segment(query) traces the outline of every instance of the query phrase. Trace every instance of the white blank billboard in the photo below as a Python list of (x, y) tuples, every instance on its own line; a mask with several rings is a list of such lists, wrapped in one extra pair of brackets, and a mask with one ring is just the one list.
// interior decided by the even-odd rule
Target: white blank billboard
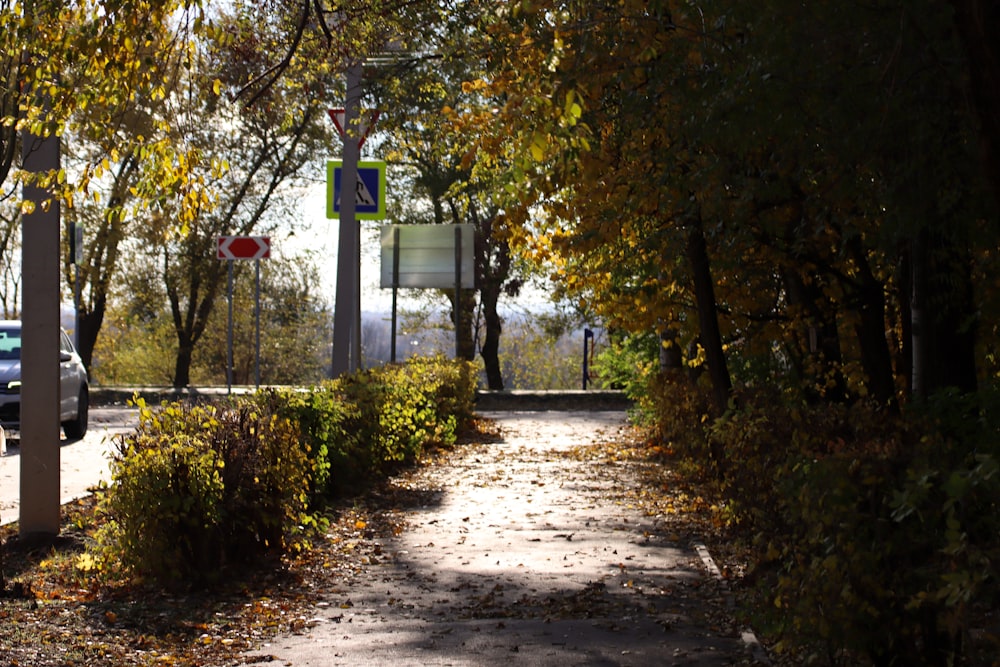
[(454, 288), (456, 283), (456, 228), (461, 232), (461, 284), (463, 288), (473, 288), (475, 279), (474, 260), (474, 243), (475, 227), (470, 224), (455, 225), (384, 225), (381, 229), (381, 262), (380, 285), (383, 289), (393, 287), (393, 271), (396, 231), (398, 229), (398, 257), (399, 263), (397, 287), (412, 288)]

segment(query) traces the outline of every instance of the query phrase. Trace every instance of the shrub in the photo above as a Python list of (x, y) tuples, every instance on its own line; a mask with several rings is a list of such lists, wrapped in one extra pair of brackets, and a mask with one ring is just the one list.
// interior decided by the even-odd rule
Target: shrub
[(306, 514), (309, 485), (307, 449), (302, 445), (295, 425), (249, 400), (239, 400), (231, 405), (205, 406), (166, 405), (156, 412), (140, 404), (140, 424), (134, 433), (119, 437), (111, 462), (112, 485), (102, 498), (101, 509), (107, 520), (98, 537), (103, 557), (119, 561), (126, 571), (166, 584), (203, 583), (227, 564), (250, 561), (269, 552), (279, 552), (296, 543), (299, 526), (310, 523)]
[(645, 391), (635, 395), (636, 407), (633, 417), (636, 422), (646, 425), (655, 439), (662, 445), (689, 459), (697, 461), (707, 461), (709, 456), (707, 432), (711, 411), (711, 397), (708, 391), (698, 383), (692, 382), (684, 371), (675, 369), (661, 372), (648, 377)]
[(297, 425), (309, 459), (309, 484), (311, 496), (314, 503), (328, 491), (334, 471), (339, 476), (351, 473), (342, 455), (345, 444), (352, 440), (344, 425), (348, 420), (357, 418), (357, 406), (344, 401), (337, 382), (328, 381), (305, 390), (285, 389), (267, 389), (258, 391), (253, 400), (267, 409)]
[(923, 406), (921, 416), (894, 417), (860, 406), (828, 405), (801, 407), (747, 400), (741, 408), (712, 423), (709, 447), (723, 455), (711, 468), (734, 516), (758, 551), (758, 626), (779, 639), (778, 648), (801, 649), (829, 664), (858, 664), (863, 657), (873, 664), (953, 664), (961, 658), (973, 608), (996, 601), (998, 583), (991, 566), (1000, 555), (1000, 519), (998, 515), (1000, 446), (991, 409), (965, 404)]
[(97, 539), (103, 564), (118, 561), (127, 572), (168, 585), (182, 583), (201, 584), (217, 576), (223, 567), (306, 545), (309, 528), (325, 524), (319, 514), (321, 497), (350, 490), (402, 463), (416, 460), (429, 445), (454, 443), (459, 425), (472, 416), (476, 371), (472, 364), (432, 358), (366, 371), (305, 390), (267, 390), (218, 405), (191, 406), (173, 403), (155, 411), (140, 403), (140, 424), (134, 433), (119, 437), (111, 463), (112, 482), (101, 502), (101, 512), (108, 518)]
[(421, 384), (433, 402), (438, 415), (446, 415), (453, 416), (459, 424), (465, 422), (473, 417), (475, 392), (478, 379), (478, 368), (474, 363), (458, 360), (450, 360), (438, 357), (414, 357), (405, 365), (406, 371), (412, 382)]
[(329, 451), (332, 469), (331, 488), (332, 492), (342, 492), (376, 475), (380, 475), (396, 466), (416, 460), (427, 446), (454, 443), (459, 425), (472, 416), (476, 374), (475, 367), (468, 362), (446, 360), (442, 357), (415, 357), (400, 365), (388, 365), (355, 374), (337, 383), (343, 401), (353, 407), (344, 423), (345, 439)]
[(659, 364), (660, 337), (653, 331), (644, 335), (634, 335), (614, 340), (597, 354), (593, 364), (593, 372), (599, 379), (602, 386), (621, 390), (630, 398), (637, 401), (645, 397), (649, 388), (650, 377), (655, 375)]

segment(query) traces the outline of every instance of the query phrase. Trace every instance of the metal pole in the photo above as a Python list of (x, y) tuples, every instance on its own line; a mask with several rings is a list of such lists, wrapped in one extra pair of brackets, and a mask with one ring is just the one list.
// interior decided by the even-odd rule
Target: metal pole
[(359, 153), (358, 121), (361, 92), (362, 62), (358, 61), (348, 65), (346, 80), (347, 90), (344, 123), (344, 143), (342, 171), (337, 277), (332, 358), (332, 374), (334, 378), (356, 370), (360, 363), (360, 232), (355, 215)]
[(390, 362), (395, 364), (397, 351), (397, 295), (399, 283), (399, 276), (400, 230), (398, 226), (393, 226), (393, 254), (392, 277), (392, 303), (391, 326), (391, 349)]
[(74, 270), (74, 308), (73, 341), (75, 346), (79, 349), (80, 343), (80, 314), (82, 298), (82, 273), (80, 265), (83, 257), (83, 226), (74, 220), (71, 225), (71, 237), (72, 255), (71, 260)]
[(456, 350), (455, 359), (461, 358), (461, 270), (462, 250), (461, 246), (462, 238), (462, 233), (461, 226), (455, 224), (455, 306)]
[[(356, 371), (363, 368), (362, 348), (362, 316), (360, 292), (361, 284), (361, 238), (360, 221), (356, 221), (354, 226), (355, 230), (355, 239), (353, 265), (355, 273), (353, 282), (354, 286), (354, 317), (352, 326), (351, 371)], [(355, 207), (358, 185), (357, 160), (354, 167), (355, 186), (352, 190), (355, 194)]]
[(261, 382), (260, 357), (260, 312), (261, 308), (260, 289), (260, 258), (255, 261), (255, 270), (256, 274), (255, 279), (255, 378), (256, 388), (259, 389)]
[(233, 374), (233, 261), (228, 261), (228, 315), (227, 338), (227, 393), (232, 394)]

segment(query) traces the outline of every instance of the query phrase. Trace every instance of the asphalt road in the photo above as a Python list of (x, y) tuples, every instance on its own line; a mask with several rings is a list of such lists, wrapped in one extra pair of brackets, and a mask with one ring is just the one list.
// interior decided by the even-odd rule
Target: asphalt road
[[(109, 481), (107, 456), (113, 445), (111, 440), (114, 435), (126, 432), (137, 424), (137, 409), (125, 407), (92, 407), (90, 411), (90, 424), (86, 437), (78, 441), (68, 441), (62, 437), (60, 450), (61, 472), (61, 503), (65, 503), (84, 495), (103, 480)], [(0, 456), (0, 524), (7, 524), (18, 520), (20, 500), (20, 478), (21, 452), (16, 433), (8, 434), (6, 453)]]

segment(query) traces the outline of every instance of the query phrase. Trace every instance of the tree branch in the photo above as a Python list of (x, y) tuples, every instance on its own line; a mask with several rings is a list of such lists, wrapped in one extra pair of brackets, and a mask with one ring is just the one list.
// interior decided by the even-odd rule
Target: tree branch
[[(260, 89), (255, 92), (246, 103), (247, 108), (252, 106), (280, 77), (289, 66), (304, 36), (311, 10), (310, 0), (303, 0), (301, 17), (296, 27), (291, 44), (282, 60), (248, 83), (233, 96), (233, 100), (237, 99), (252, 88), (260, 84)], [(318, 14), (319, 21), (323, 24), (324, 32), (329, 35), (329, 31), (322, 18), (322, 14)], [(321, 1), (315, 0), (317, 4)]]

